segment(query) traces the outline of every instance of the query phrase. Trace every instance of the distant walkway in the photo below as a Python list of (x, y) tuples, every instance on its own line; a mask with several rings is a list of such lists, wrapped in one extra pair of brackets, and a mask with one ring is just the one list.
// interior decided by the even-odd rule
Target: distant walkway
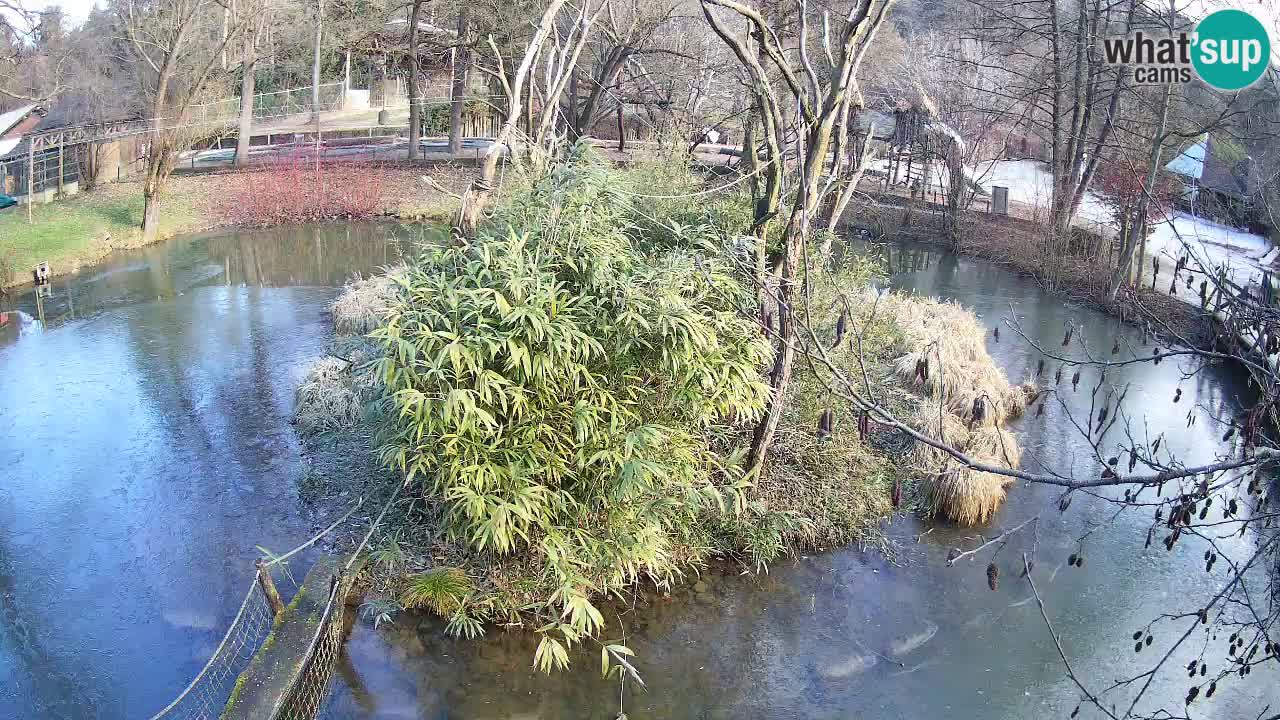
[[(395, 135), (370, 135), (362, 137), (349, 129), (326, 140), (322, 132), (320, 153), (322, 161), (408, 161), (408, 139)], [(269, 136), (272, 144), (251, 146), (250, 163), (263, 164), (282, 159), (302, 157), (314, 159), (316, 145), (310, 137), (299, 132)], [(492, 144), (490, 138), (463, 138), (462, 153), (454, 154), (448, 152), (447, 138), (423, 138), (420, 144), (420, 159), (425, 162), (442, 162), (475, 163), (484, 155)], [(227, 168), (234, 164), (235, 149), (233, 140), (229, 145), (223, 142), (223, 147), (182, 153), (177, 164), (177, 169), (196, 170)]]

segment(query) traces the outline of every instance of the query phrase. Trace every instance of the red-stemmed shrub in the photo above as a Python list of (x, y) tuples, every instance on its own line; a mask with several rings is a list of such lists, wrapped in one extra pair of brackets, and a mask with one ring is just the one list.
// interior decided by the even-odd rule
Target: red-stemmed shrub
[(225, 215), (230, 222), (244, 226), (263, 226), (340, 219), (366, 219), (381, 214), (386, 172), (381, 163), (358, 161), (315, 161), (314, 157), (305, 153), (295, 153), (274, 159), (262, 165), (238, 174), (230, 181), (225, 202)]
[[(1095, 188), (1100, 191), (1101, 199), (1111, 210), (1117, 224), (1122, 224), (1133, 212), (1142, 196), (1146, 191), (1147, 160), (1122, 157), (1103, 164), (1095, 177)], [(1147, 222), (1157, 222), (1167, 216), (1173, 199), (1177, 193), (1177, 183), (1167, 173), (1159, 172), (1150, 193), (1147, 215)]]

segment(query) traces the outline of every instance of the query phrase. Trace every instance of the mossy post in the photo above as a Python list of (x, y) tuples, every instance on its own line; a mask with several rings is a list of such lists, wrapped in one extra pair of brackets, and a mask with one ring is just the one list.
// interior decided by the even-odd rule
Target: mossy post
[(285, 611), (285, 606), (271, 576), (268, 568), (261, 558), (256, 561), (255, 565), (257, 569), (257, 577), (259, 585), (273, 611), (273, 615), (278, 618)]

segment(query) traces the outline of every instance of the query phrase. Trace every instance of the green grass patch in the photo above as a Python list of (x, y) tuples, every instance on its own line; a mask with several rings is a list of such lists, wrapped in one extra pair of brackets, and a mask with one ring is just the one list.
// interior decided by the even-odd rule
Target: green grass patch
[[(140, 228), (143, 212), (143, 197), (138, 184), (108, 185), (74, 197), (32, 207), (30, 222), (26, 206), (17, 206), (0, 212), (0, 286), (16, 285), (30, 280), (29, 271), (41, 262), (49, 262), (55, 274), (63, 274), (98, 260), (113, 249), (135, 247), (141, 244)], [(185, 195), (173, 193), (163, 199), (160, 235), (165, 237), (197, 227), (201, 220), (192, 203)]]

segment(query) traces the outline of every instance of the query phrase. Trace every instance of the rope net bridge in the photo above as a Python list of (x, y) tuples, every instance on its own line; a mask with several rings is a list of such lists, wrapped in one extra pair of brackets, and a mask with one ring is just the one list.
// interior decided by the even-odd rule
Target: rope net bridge
[(260, 560), (235, 617), (211, 657), (187, 687), (149, 720), (211, 720), (243, 718), (257, 720), (313, 720), (327, 695), (329, 682), (342, 651), (347, 595), (361, 568), (358, 560), (372, 535), (400, 494), (398, 488), (366, 532), (360, 545), (344, 560), (323, 556), (307, 574), (291, 603), (285, 606), (272, 579), (272, 570), (338, 528), (365, 502), (361, 497), (343, 516), (308, 541), (281, 556)]

